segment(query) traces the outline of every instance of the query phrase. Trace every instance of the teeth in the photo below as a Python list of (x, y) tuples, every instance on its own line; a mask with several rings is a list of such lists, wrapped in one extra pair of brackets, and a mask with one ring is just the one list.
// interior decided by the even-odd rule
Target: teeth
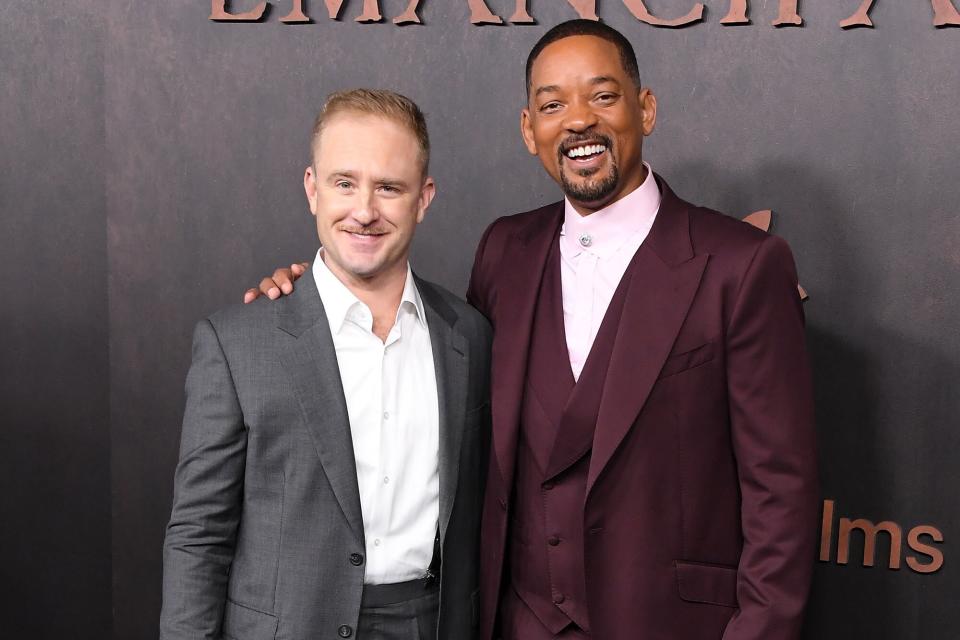
[(585, 145), (587, 146), (576, 147), (568, 151), (566, 155), (571, 158), (575, 158), (599, 154), (606, 150), (605, 145)]

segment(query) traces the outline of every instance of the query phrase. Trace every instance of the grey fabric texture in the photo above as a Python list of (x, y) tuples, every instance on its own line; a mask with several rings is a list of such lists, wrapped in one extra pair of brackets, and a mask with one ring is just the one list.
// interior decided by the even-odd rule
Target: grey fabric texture
[(432, 640), (437, 638), (437, 616), (439, 601), (439, 592), (433, 591), (419, 597), (408, 600), (376, 607), (362, 607), (356, 640)]
[[(231, 638), (238, 640), (336, 638), (358, 629), (364, 572), (364, 536), (350, 428), (331, 332), (309, 269), (291, 295), (274, 302), (263, 300), (227, 308), (198, 323), (195, 331), (172, 512), (163, 548), (163, 602), (160, 625), (160, 640)], [(429, 325), (437, 381), (440, 416), (440, 543), (442, 564), (438, 637), (471, 639), (475, 635), (480, 504), (490, 440), (489, 375), (490, 326), (480, 314), (441, 287), (416, 278)]]

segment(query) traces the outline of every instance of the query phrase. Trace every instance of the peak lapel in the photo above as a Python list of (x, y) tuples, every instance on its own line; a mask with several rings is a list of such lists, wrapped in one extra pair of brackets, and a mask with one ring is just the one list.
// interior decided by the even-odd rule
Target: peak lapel
[(559, 229), (563, 219), (563, 202), (545, 207), (542, 215), (534, 217), (528, 227), (510, 241), (510, 245), (503, 253), (501, 270), (497, 276), (499, 300), (494, 318), (494, 337), (492, 350), (493, 374), (491, 394), (494, 451), (507, 492), (512, 485), (518, 434), (520, 406), (524, 390), (533, 317), (539, 289), (551, 244), (557, 241)]
[(651, 232), (638, 251), (637, 260), (626, 298), (609, 366), (599, 411), (587, 484), (587, 494), (633, 424), (644, 405), (679, 332), (698, 288), (708, 258), (706, 254), (694, 255), (689, 234), (689, 217), (686, 203), (678, 199), (662, 180), (658, 180), (662, 195), (661, 206)]
[(468, 379), (468, 346), (466, 338), (457, 330), (455, 313), (429, 283), (417, 278), (417, 287), (424, 305), (430, 335), (437, 386), (439, 409), (439, 524), (441, 541), (445, 540), (458, 483), (460, 454), (464, 425)]
[(281, 363), (289, 375), (290, 381), (318, 456), (345, 518), (362, 545), (364, 537), (356, 467), (348, 414), (335, 350), (330, 330), (311, 271), (307, 271), (298, 282), (295, 293), (273, 304), (277, 305), (277, 328), (297, 339), (285, 347), (281, 354)]

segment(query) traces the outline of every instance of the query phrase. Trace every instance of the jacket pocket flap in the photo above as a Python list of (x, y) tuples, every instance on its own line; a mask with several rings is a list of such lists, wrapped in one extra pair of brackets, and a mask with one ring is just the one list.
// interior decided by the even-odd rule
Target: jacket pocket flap
[(240, 640), (271, 640), (275, 637), (278, 626), (278, 618), (273, 615), (255, 610), (232, 601), (227, 600), (224, 613), (223, 629), (224, 635)]
[(712, 604), (734, 608), (738, 607), (737, 596), (737, 569), (729, 566), (683, 561), (676, 561), (675, 565), (680, 598), (685, 601)]
[(679, 373), (706, 363), (714, 359), (715, 351), (715, 341), (710, 341), (695, 348), (671, 354), (666, 360), (659, 374), (659, 378), (664, 378)]

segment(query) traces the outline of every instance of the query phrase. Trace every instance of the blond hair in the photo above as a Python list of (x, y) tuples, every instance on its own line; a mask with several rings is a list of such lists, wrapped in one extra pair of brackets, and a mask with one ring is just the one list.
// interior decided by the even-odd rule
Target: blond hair
[(311, 141), (311, 160), (315, 164), (315, 146), (326, 122), (337, 113), (350, 112), (385, 117), (407, 128), (415, 137), (420, 148), (422, 174), (426, 176), (429, 162), (430, 144), (424, 115), (418, 106), (410, 99), (391, 90), (358, 88), (335, 92), (329, 95), (314, 122)]

